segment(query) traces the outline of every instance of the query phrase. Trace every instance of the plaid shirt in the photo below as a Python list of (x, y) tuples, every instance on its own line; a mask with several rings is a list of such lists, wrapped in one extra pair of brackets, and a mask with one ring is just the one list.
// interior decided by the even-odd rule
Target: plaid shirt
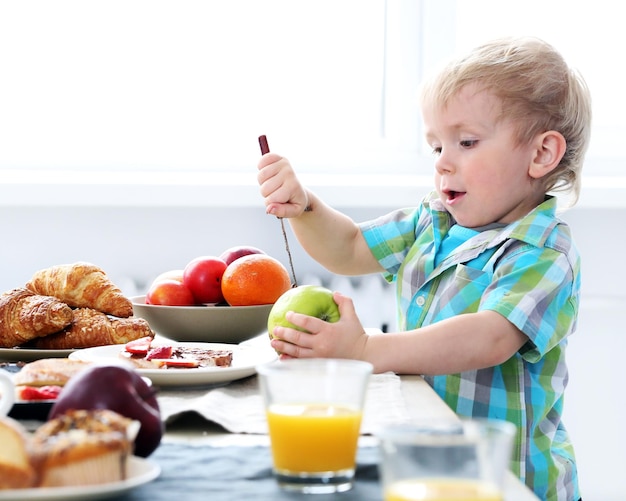
[(555, 217), (556, 199), (551, 197), (523, 218), (506, 226), (478, 232), (441, 259), (435, 259), (444, 238), (455, 221), (433, 193), (417, 208), (398, 210), (380, 218), (361, 224), (361, 230), (375, 257), (386, 270), (385, 278), (397, 284), (398, 318), (400, 330), (416, 329), (459, 314), (490, 310), (500, 313), (524, 333), (530, 340), (505, 363), (494, 367), (449, 375), (425, 378), (446, 403), (458, 414), (463, 416), (505, 419), (516, 425), (517, 432), (511, 469), (542, 499), (571, 501), (579, 498), (574, 452), (568, 435), (561, 421), (564, 391), (568, 377), (565, 359), (566, 337), (575, 330), (580, 291), (580, 260), (567, 225)]

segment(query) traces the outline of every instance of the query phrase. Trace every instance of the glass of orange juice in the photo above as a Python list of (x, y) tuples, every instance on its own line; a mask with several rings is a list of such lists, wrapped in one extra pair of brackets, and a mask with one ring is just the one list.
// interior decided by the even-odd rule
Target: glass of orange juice
[(509, 465), (516, 426), (508, 422), (499, 420), (460, 419), (434, 423), (398, 425), (381, 430), (379, 434), (381, 457), (380, 468), (384, 501), (504, 501), (503, 489), (504, 475)]
[(265, 404), (272, 454), (274, 473), (280, 486), (284, 489), (297, 492), (325, 494), (349, 490), (353, 485), (357, 449), (366, 391), (372, 367), (369, 363), (351, 360), (323, 359), (289, 359), (257, 367), (261, 390)]

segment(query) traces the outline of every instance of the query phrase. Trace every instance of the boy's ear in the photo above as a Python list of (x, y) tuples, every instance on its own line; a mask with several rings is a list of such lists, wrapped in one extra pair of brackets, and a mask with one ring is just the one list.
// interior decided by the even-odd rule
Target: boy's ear
[(551, 130), (538, 135), (533, 142), (535, 146), (534, 151), (534, 157), (529, 167), (529, 175), (533, 178), (538, 179), (543, 177), (557, 167), (562, 158), (565, 153), (566, 147), (566, 141), (563, 135), (557, 131)]

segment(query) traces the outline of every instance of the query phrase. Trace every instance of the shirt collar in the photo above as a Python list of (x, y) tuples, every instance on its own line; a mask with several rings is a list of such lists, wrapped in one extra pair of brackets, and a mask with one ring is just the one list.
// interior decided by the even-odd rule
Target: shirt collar
[[(544, 201), (525, 216), (499, 229), (490, 229), (500, 234), (494, 240), (500, 242), (505, 239), (510, 238), (516, 239), (538, 247), (543, 247), (550, 234), (559, 222), (556, 216), (557, 198), (547, 194)], [(431, 214), (434, 223), (444, 235), (450, 227), (456, 223), (454, 219), (438, 196), (436, 192), (432, 192), (424, 201), (424, 205)]]

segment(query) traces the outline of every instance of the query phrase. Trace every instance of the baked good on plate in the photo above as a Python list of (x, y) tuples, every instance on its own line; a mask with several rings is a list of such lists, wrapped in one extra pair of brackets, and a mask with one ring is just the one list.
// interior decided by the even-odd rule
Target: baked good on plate
[(117, 344), (123, 344), (144, 337), (154, 337), (154, 333), (146, 320), (139, 318), (113, 318), (102, 312), (89, 308), (78, 308), (73, 311), (73, 319), (71, 324), (63, 331), (47, 336), (39, 338), (33, 343), (34, 347), (40, 349), (76, 349)]
[(38, 473), (38, 486), (43, 487), (90, 485), (121, 481), (126, 478), (127, 460), (132, 455), (134, 440), (140, 424), (106, 408), (98, 410), (72, 410), (45, 423), (34, 432), (32, 442), (34, 453), (33, 463)]
[(35, 472), (31, 464), (29, 450), (29, 437), (26, 431), (20, 423), (8, 417), (4, 417), (0, 419), (0, 490), (9, 489), (16, 489), (32, 487), (35, 481)]
[(13, 381), (15, 385), (16, 397), (19, 400), (53, 400), (71, 377), (78, 373), (81, 370), (91, 365), (91, 362), (62, 358), (52, 358), (50, 359), (42, 359), (31, 362), (25, 364), (20, 371), (13, 376)]
[(130, 317), (133, 313), (132, 301), (124, 296), (121, 290), (110, 280), (102, 269), (90, 263), (81, 262), (71, 264), (59, 265), (37, 271), (26, 285), (28, 289), (36, 293), (55, 297), (72, 307), (91, 308), (118, 317)]
[(21, 345), (33, 339), (59, 331), (71, 324), (73, 316), (71, 308), (66, 304), (52, 297), (37, 294), (24, 288), (17, 288), (0, 294), (0, 347), (10, 348)]

